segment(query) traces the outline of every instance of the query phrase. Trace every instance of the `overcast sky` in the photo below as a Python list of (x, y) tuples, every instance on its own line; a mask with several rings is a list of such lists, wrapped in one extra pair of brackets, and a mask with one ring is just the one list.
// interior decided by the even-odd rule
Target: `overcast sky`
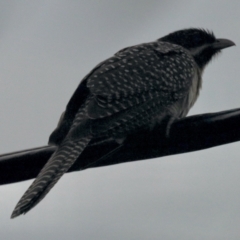
[[(0, 5), (0, 123), (0, 154), (45, 145), (69, 99), (82, 78), (98, 63), (122, 48), (144, 42), (152, 41), (173, 31), (189, 27), (199, 27), (213, 30), (216, 36), (233, 40), (238, 45), (224, 50), (222, 54), (211, 62), (204, 73), (202, 90), (198, 101), (189, 114), (195, 114), (220, 111), (239, 107), (240, 71), (240, 32), (239, 28), (240, 16), (240, 1), (199, 1), (103, 0), (99, 1), (87, 0), (83, 1), (67, 0), (1, 0)], [(131, 239), (197, 240), (209, 239), (213, 240), (240, 239), (240, 233), (240, 158), (240, 143), (236, 143), (197, 152), (89, 170), (65, 175), (42, 202), (26, 215), (10, 220), (11, 212), (20, 198), (32, 181), (0, 186), (0, 238), (8, 240), (13, 239), (53, 239), (116, 240)]]

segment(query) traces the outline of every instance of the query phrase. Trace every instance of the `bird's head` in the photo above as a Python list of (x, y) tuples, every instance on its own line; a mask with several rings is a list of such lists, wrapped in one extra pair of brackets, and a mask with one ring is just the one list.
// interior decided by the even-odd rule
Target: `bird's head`
[(206, 30), (202, 29), (190, 28), (191, 29), (186, 29), (177, 31), (169, 34), (159, 39), (159, 41), (163, 41), (179, 45), (188, 50), (193, 56), (196, 62), (201, 69), (203, 69), (212, 58), (223, 49), (235, 45), (235, 43), (230, 40), (226, 39), (218, 39), (214, 36), (213, 32)]

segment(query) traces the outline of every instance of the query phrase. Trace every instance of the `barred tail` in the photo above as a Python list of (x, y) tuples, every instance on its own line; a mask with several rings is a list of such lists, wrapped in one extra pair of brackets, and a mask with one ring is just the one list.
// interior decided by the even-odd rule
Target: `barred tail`
[(56, 183), (61, 177), (72, 165), (85, 148), (91, 139), (90, 137), (86, 137), (79, 140), (65, 140), (58, 148), (40, 172), (37, 177), (32, 184), (24, 194), (16, 206), (10, 218), (14, 218), (22, 214), (26, 213), (39, 203), (47, 194)]

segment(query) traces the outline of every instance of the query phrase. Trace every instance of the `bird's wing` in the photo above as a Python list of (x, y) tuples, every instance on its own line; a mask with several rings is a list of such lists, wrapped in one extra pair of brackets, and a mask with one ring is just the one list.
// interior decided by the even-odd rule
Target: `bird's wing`
[[(158, 98), (161, 99), (161, 105), (167, 106), (181, 98), (184, 97), (189, 88), (193, 74), (193, 68), (194, 62), (182, 48), (176, 45), (162, 42), (153, 42), (142, 44), (122, 49), (112, 57), (100, 63), (83, 79), (71, 98), (67, 106), (63, 116), (57, 128), (50, 136), (50, 142), (58, 143), (62, 141), (68, 132), (75, 116), (78, 110), (90, 95), (94, 96), (88, 107), (88, 118), (95, 119), (103, 118), (114, 115), (113, 120), (117, 116), (116, 113), (122, 112), (147, 101)], [(105, 123), (111, 120), (109, 118)]]
[[(100, 63), (83, 79), (70, 100), (68, 104), (65, 112), (57, 128), (50, 136), (50, 142), (58, 144), (65, 138), (69, 131), (78, 110), (86, 100), (87, 98), (92, 97), (88, 105), (87, 114), (90, 119), (103, 119), (103, 121), (98, 121), (96, 128), (101, 129), (111, 128), (120, 124), (116, 119), (123, 119), (120, 121), (131, 121), (134, 119), (140, 123), (146, 118), (151, 118), (151, 116), (158, 107), (152, 106), (148, 102), (154, 99), (151, 104), (158, 104), (165, 108), (186, 95), (191, 84), (194, 72), (194, 62), (189, 53), (179, 46), (163, 42), (152, 42), (126, 48), (118, 52), (112, 57)], [(127, 110), (129, 114), (125, 114)], [(121, 116), (124, 115), (124, 120)]]
[(153, 99), (160, 99), (160, 106), (166, 107), (185, 96), (188, 91), (191, 84), (194, 73), (194, 61), (188, 52), (176, 45), (160, 42), (155, 42), (144, 44), (128, 48), (121, 51), (116, 54), (101, 66), (86, 80), (86, 84), (93, 98), (89, 103), (87, 112), (89, 118), (94, 119), (104, 118), (126, 110)]

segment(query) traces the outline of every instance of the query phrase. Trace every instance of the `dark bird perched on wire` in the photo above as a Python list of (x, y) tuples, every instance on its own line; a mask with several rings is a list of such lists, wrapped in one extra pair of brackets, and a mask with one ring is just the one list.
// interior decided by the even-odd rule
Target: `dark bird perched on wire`
[(222, 49), (235, 45), (232, 41), (225, 39), (217, 39), (212, 32), (201, 29), (192, 28), (174, 32), (155, 41), (126, 48), (118, 52), (112, 57), (100, 63), (84, 78), (68, 103), (66, 110), (63, 114), (57, 127), (51, 135), (49, 142), (57, 146), (56, 150), (27, 191), (19, 201), (12, 214), (12, 218), (27, 212), (42, 200), (60, 178), (71, 166), (89, 144), (97, 144), (104, 141), (114, 141), (123, 145), (126, 137), (135, 132), (145, 129), (153, 129), (156, 124), (160, 124), (168, 119), (165, 129), (166, 135), (168, 135), (174, 119), (185, 117), (197, 99), (202, 83), (202, 74), (205, 67), (213, 57)]

